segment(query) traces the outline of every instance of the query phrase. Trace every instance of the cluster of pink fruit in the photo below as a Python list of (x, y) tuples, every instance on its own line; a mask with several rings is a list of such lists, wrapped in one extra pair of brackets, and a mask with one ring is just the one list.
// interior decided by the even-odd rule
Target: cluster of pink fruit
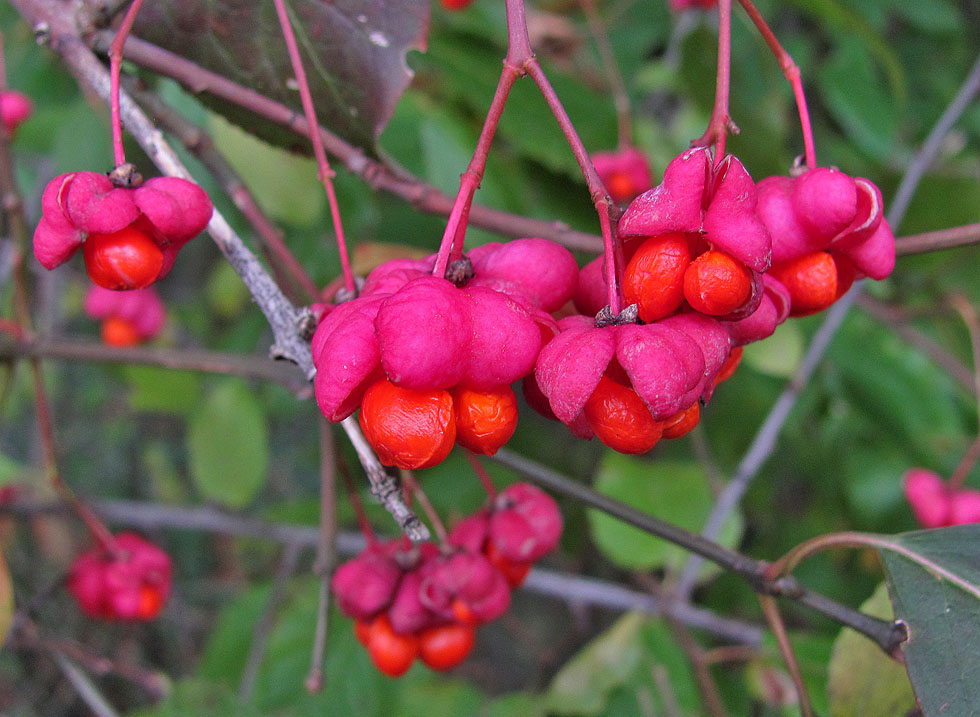
[(405, 538), (382, 543), (369, 538), (368, 547), (353, 559), (337, 568), (331, 581), (341, 611), (356, 620), (355, 631), (374, 664), (387, 675), (398, 676), (407, 671), (417, 657), (432, 670), (449, 670), (465, 660), (474, 646), (477, 627), (501, 616), (509, 606), (511, 589), (521, 584), (533, 563), (556, 547), (562, 530), (562, 519), (554, 500), (532, 485), (517, 483), (497, 495), (486, 508), (456, 524), (442, 548), (431, 543), (409, 544)]
[(85, 613), (91, 617), (113, 621), (147, 621), (157, 618), (168, 598), (171, 590), (172, 566), (170, 558), (163, 550), (134, 533), (124, 532), (112, 537), (105, 542), (77, 556), (71, 565), (66, 586)]
[[(385, 464), (408, 468), (428, 467), (442, 461), (455, 441), (489, 456), (511, 437), (517, 414), (508, 384), (523, 377), (525, 397), (538, 412), (566, 423), (577, 437), (597, 438), (622, 453), (645, 453), (662, 437), (683, 436), (698, 422), (701, 404), (709, 399), (716, 383), (734, 370), (742, 345), (768, 337), (790, 315), (806, 315), (830, 306), (859, 275), (882, 279), (894, 266), (894, 239), (882, 213), (881, 194), (871, 182), (831, 169), (812, 169), (795, 178), (772, 177), (756, 185), (738, 160), (729, 155), (715, 162), (710, 151), (701, 147), (684, 152), (667, 166), (662, 184), (635, 197), (618, 224), (624, 257), (623, 296), (637, 311), (602, 317), (610, 291), (604, 257), (578, 270), (569, 252), (543, 239), (524, 239), (472, 249), (466, 269), (449, 280), (429, 274), (434, 260), (394, 260), (371, 272), (358, 298), (334, 308), (324, 317), (313, 340), (317, 401), (328, 420), (342, 420), (358, 409), (365, 434)], [(571, 296), (579, 313), (555, 320), (548, 312), (572, 313), (564, 304)]]
[(452, 267), (451, 280), (431, 275), (435, 259), (389, 261), (370, 272), (358, 297), (332, 308), (321, 321), (312, 340), (312, 351), (317, 370), (314, 387), (318, 405), (329, 420), (339, 422), (361, 408), (359, 419), (366, 436), (384, 463), (412, 470), (441, 463), (456, 441), (475, 452), (491, 455), (512, 436), (517, 420), (516, 399), (510, 385), (532, 371), (542, 345), (557, 333), (557, 325), (550, 313), (560, 309), (573, 295), (579, 270), (569, 250), (542, 239), (520, 239), (504, 244), (489, 244), (475, 249)]

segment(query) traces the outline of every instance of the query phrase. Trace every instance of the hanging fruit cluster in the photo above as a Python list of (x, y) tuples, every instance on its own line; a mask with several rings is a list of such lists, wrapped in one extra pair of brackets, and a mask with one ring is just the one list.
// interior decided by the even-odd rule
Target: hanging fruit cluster
[(465, 659), (475, 645), (476, 628), (501, 616), (510, 605), (510, 589), (520, 586), (534, 562), (555, 548), (562, 531), (562, 519), (554, 500), (532, 485), (517, 483), (493, 498), (488, 506), (457, 524), (441, 547), (431, 543), (410, 544), (405, 538), (381, 543), (369, 536), (369, 546), (352, 560), (340, 566), (333, 575), (332, 588), (342, 612), (355, 620), (355, 633), (378, 669), (391, 676), (401, 676), (417, 658), (431, 669), (441, 671), (453, 668)]

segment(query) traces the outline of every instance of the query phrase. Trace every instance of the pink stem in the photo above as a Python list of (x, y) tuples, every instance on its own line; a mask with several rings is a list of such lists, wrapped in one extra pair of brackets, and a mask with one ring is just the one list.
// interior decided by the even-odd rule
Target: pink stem
[(517, 0), (507, 0), (508, 49), (502, 72), (470, 163), (461, 177), (460, 187), (449, 215), (432, 275), (443, 277), (450, 260), (461, 257), (469, 213), (474, 195), (482, 179), (493, 138), (510, 92), (517, 79), (525, 74), (526, 63), (533, 55), (527, 34), (523, 5)]
[(115, 163), (117, 167), (126, 163), (123, 143), (119, 101), (121, 65), (123, 57), (123, 47), (137, 16), (143, 0), (134, 0), (128, 9), (120, 26), (109, 48), (110, 68), (110, 106), (113, 146)]
[(469, 212), (475, 192), (482, 179), (493, 138), (510, 92), (515, 82), (523, 73), (519, 66), (512, 64), (508, 52), (500, 78), (472, 158), (466, 170), (461, 176), (460, 187), (453, 204), (438, 252), (432, 275), (443, 277), (450, 260), (461, 256)]
[(609, 215), (609, 206), (598, 202), (596, 208), (599, 215), (600, 225), (604, 243), (605, 263), (605, 277), (607, 288), (609, 307), (612, 316), (617, 316), (622, 309), (623, 301), (621, 297), (619, 278), (622, 274), (622, 253), (621, 248), (616, 239)]
[(480, 481), (490, 500), (492, 501), (496, 498), (497, 492), (491, 478), (485, 468), (475, 455), (470, 450), (464, 450), (464, 454)]
[(692, 146), (703, 147), (714, 145), (715, 151), (714, 163), (719, 164), (725, 154), (727, 135), (733, 125), (729, 111), (731, 31), (731, 0), (718, 0), (719, 18), (719, 31), (716, 92), (713, 110), (706, 131), (700, 138), (692, 142)]
[(378, 542), (376, 535), (371, 526), (365, 511), (364, 507), (350, 474), (346, 469), (346, 465), (340, 465), (340, 472), (344, 482), (348, 499), (354, 511), (358, 524), (360, 530), (364, 537), (369, 548), (376, 546)]
[(613, 316), (617, 315), (622, 307), (619, 278), (622, 272), (621, 249), (618, 244), (612, 224), (612, 212), (618, 211), (597, 174), (591, 160), (568, 115), (536, 59), (532, 58), (528, 64), (527, 71), (537, 85), (563, 133), (581, 169), (599, 218), (602, 231), (606, 266), (606, 279), (609, 296), (609, 306)]
[(319, 127), (311, 94), (299, 50), (285, 5), (284, 0), (273, 0), (293, 69), (309, 130), (309, 137), (311, 141), (318, 169), (318, 175), (325, 188), (337, 242), (344, 279), (345, 287), (349, 292), (357, 291), (351, 267), (338, 204), (332, 180), (334, 174), (329, 165), (318, 128)]
[(784, 75), (791, 85), (797, 106), (800, 119), (805, 151), (806, 166), (810, 169), (816, 168), (815, 150), (811, 124), (799, 68), (780, 43), (751, 0), (738, 0), (760, 33), (776, 59)]

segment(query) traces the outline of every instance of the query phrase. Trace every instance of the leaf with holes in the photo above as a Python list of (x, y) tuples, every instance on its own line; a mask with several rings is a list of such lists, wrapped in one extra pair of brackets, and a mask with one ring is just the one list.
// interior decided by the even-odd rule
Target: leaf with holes
[[(287, 5), (320, 123), (351, 143), (374, 153), (375, 143), (413, 74), (405, 60), (410, 49), (425, 50), (430, 10), (429, 0), (387, 0), (383, 3), (360, 0), (287, 0)], [(133, 32), (138, 36), (301, 112), (301, 103), (273, 3), (248, 0), (164, 0), (143, 6)], [(249, 131), (281, 144), (296, 143), (270, 122), (204, 92), (201, 99)]]
[(894, 615), (908, 624), (909, 638), (902, 647), (913, 688), (925, 714), (971, 714), (980, 702), (980, 653), (977, 649), (980, 637), (980, 525), (972, 524), (935, 530), (904, 533), (889, 539), (895, 548), (882, 550)]

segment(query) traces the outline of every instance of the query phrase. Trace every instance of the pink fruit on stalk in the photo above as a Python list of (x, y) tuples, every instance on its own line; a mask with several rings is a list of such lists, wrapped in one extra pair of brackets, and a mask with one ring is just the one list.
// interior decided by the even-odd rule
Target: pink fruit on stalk
[(769, 232), (756, 215), (756, 187), (742, 163), (729, 154), (716, 164), (710, 151), (704, 148), (693, 148), (675, 157), (666, 168), (661, 184), (639, 196), (630, 204), (619, 223), (619, 233), (623, 238), (656, 236), (678, 232), (700, 234), (708, 245), (733, 257), (752, 270), (761, 273), (769, 268), (772, 252)]
[(505, 579), (483, 554), (464, 550), (460, 550), (452, 555), (441, 558), (428, 565), (424, 571), (419, 593), (422, 604), (444, 619), (454, 619), (467, 624), (481, 624), (495, 619), (505, 612), (510, 602), (510, 591)]
[(980, 491), (973, 489), (961, 489), (952, 494), (949, 503), (949, 512), (948, 525), (959, 525), (975, 523), (980, 523)]
[(402, 571), (393, 557), (382, 546), (370, 546), (353, 559), (339, 566), (335, 571), (331, 580), (331, 589), (337, 600), (339, 609), (346, 615), (358, 619), (369, 619), (382, 610), (386, 609), (392, 600), (402, 575)]
[(815, 168), (795, 177), (774, 176), (760, 180), (757, 213), (768, 229), (772, 240), (773, 264), (772, 273), (783, 282), (791, 296), (791, 313), (796, 316), (812, 313), (840, 297), (856, 278), (867, 277), (880, 280), (890, 275), (895, 263), (895, 246), (892, 231), (884, 216), (881, 192), (872, 182), (863, 178), (853, 178), (837, 169)]
[(110, 545), (96, 547), (79, 555), (72, 563), (67, 580), (67, 587), (85, 613), (92, 617), (115, 621), (145, 621), (155, 619), (165, 604), (171, 589), (172, 567), (170, 558), (163, 550), (134, 533), (125, 532), (114, 536)]
[[(103, 340), (106, 344), (119, 346), (134, 345), (153, 338), (161, 331), (166, 317), (164, 305), (153, 287), (123, 292), (109, 290), (93, 284), (86, 295), (84, 303), (84, 310), (89, 317), (103, 321)], [(127, 335), (132, 338), (128, 341), (122, 341)]]
[(613, 152), (598, 152), (591, 156), (595, 170), (614, 202), (619, 204), (626, 203), (653, 186), (653, 177), (647, 160), (641, 151), (634, 147), (629, 147)]
[[(206, 193), (194, 183), (175, 177), (155, 177), (136, 188), (117, 187), (104, 175), (93, 172), (74, 172), (58, 176), (49, 182), (42, 197), (42, 217), (34, 233), (33, 242), (35, 256), (45, 268), (52, 269), (69, 259), (90, 237), (94, 243), (106, 237), (121, 237), (123, 230), (128, 231), (123, 240), (152, 244), (160, 254), (150, 282), (163, 277), (170, 271), (180, 248), (204, 229), (211, 217), (213, 207)], [(129, 277), (121, 276), (115, 281), (106, 281), (107, 266), (102, 268), (96, 281), (107, 288), (141, 288), (148, 284), (141, 275), (137, 284), (133, 284)]]
[(905, 496), (914, 514), (921, 525), (925, 528), (935, 528), (947, 525), (950, 517), (950, 495), (942, 478), (932, 471), (919, 468), (914, 468), (907, 471), (903, 478), (903, 488)]
[(720, 323), (712, 318), (691, 314), (672, 317), (646, 325), (626, 324), (597, 328), (592, 319), (581, 316), (566, 317), (559, 322), (561, 333), (541, 349), (535, 371), (535, 380), (557, 418), (568, 425), (578, 435), (588, 439), (593, 433), (582, 421), (584, 407), (606, 373), (635, 390), (656, 421), (665, 420), (688, 406), (709, 388), (711, 380), (720, 369), (731, 348), (730, 338)]

